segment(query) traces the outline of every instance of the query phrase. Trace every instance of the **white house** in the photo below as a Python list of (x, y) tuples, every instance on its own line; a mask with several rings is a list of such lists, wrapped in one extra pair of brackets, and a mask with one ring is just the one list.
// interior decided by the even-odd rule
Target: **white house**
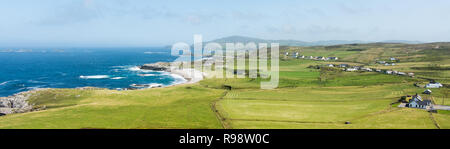
[(425, 109), (429, 108), (432, 104), (431, 100), (426, 100), (422, 101), (416, 100), (411, 100), (409, 104), (408, 103), (408, 107), (412, 108), (416, 108)]
[(349, 65), (347, 64), (340, 64), (339, 67), (344, 68), (349, 67)]
[(398, 72), (398, 75), (406, 75), (406, 73), (402, 72)]
[(426, 90), (422, 93), (427, 94), (431, 94), (433, 92), (429, 89)]
[(432, 107), (432, 101), (430, 100), (423, 100), (421, 96), (416, 94), (410, 101), (409, 99), (409, 104), (408, 102), (407, 107), (414, 108), (426, 109), (430, 107), (431, 105)]
[(338, 60), (338, 57), (329, 57), (326, 59), (331, 60)]
[(436, 83), (438, 82), (434, 83), (430, 83), (425, 86), (425, 88), (440, 88), (444, 86), (440, 83)]
[(385, 74), (392, 74), (394, 72), (389, 70), (385, 72), (387, 73)]
[(374, 71), (370, 68), (365, 67), (360, 70), (362, 70), (370, 72)]
[(346, 68), (346, 71), (357, 71), (359, 69), (352, 67), (354, 68)]
[(391, 61), (395, 61), (397, 59), (392, 57), (390, 59)]
[(316, 58), (318, 59), (316, 60), (326, 60), (326, 58), (325, 57), (320, 56)]

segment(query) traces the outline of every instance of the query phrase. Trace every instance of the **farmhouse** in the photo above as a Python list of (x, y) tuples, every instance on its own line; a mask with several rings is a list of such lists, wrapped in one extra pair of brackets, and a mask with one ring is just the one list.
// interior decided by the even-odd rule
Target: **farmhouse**
[(426, 100), (422, 101), (416, 100), (412, 100), (407, 106), (411, 108), (414, 108), (427, 109), (430, 107), (431, 107), (432, 103), (431, 100)]
[(325, 57), (320, 56), (316, 58), (318, 59), (316, 60), (326, 60), (326, 58)]
[(351, 71), (349, 72), (353, 71), (357, 71), (358, 69), (354, 67), (352, 68), (346, 68), (346, 71)]
[(332, 64), (326, 64), (327, 67), (334, 67), (334, 65)]
[(338, 57), (329, 57), (326, 59), (333, 60), (338, 60)]
[(398, 75), (406, 75), (406, 73), (402, 72), (398, 72)]
[(300, 58), (304, 59), (306, 57), (303, 55), (298, 58)]
[(362, 70), (370, 72), (374, 71), (370, 68), (365, 67), (360, 70)]
[(377, 63), (381, 64), (385, 64), (387, 62), (383, 61), (377, 61)]
[(396, 58), (391, 57), (390, 60), (392, 61), (396, 61)]
[(393, 74), (393, 71), (388, 70), (387, 69), (386, 74)]
[(414, 77), (414, 73), (408, 73), (408, 76), (413, 77)]
[(425, 86), (425, 88), (440, 88), (444, 86), (440, 83), (436, 82), (434, 83), (430, 83)]
[(428, 109), (432, 107), (433, 105), (432, 101), (430, 100), (423, 100), (421, 96), (417, 94), (413, 96), (408, 95), (401, 98), (405, 100), (403, 101), (406, 102), (406, 107), (413, 108)]
[(343, 67), (344, 68), (350, 66), (347, 64), (340, 64), (339, 67)]
[(422, 93), (427, 94), (431, 94), (433, 92), (429, 89), (426, 90)]

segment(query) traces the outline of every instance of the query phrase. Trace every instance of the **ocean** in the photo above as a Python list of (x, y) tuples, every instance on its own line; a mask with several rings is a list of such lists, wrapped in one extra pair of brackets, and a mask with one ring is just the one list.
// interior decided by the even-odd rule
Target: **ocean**
[(164, 48), (30, 48), (26, 49), (0, 48), (0, 97), (8, 96), (13, 94), (38, 88), (75, 88), (87, 86), (114, 89), (119, 89), (130, 88), (132, 84), (159, 84), (163, 86), (171, 85), (184, 82), (184, 78), (165, 72), (161, 72), (140, 70), (137, 66), (148, 63), (163, 62), (170, 62), (178, 58), (170, 55), (170, 49)]

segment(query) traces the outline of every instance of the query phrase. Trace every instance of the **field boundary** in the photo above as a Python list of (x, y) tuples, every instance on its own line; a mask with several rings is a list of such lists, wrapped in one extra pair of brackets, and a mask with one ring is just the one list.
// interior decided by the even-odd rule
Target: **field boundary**
[(441, 129), (440, 125), (438, 123), (433, 115), (433, 113), (431, 112), (429, 112), (430, 118), (435, 126), (438, 128), (436, 129)]
[(226, 122), (226, 118), (220, 113), (216, 106), (219, 101), (223, 100), (226, 95), (227, 95), (229, 91), (228, 90), (226, 91), (218, 98), (214, 100), (211, 104), (211, 108), (214, 113), (215, 113), (216, 117), (219, 121), (221, 124), (224, 130), (225, 129), (231, 129), (230, 125)]
[(278, 122), (293, 123), (317, 123), (328, 124), (332, 124), (339, 123), (339, 121), (335, 122), (318, 122), (304, 121), (300, 121), (284, 120), (270, 120), (254, 119), (230, 119), (228, 120), (241, 121), (259, 121), (274, 122)]

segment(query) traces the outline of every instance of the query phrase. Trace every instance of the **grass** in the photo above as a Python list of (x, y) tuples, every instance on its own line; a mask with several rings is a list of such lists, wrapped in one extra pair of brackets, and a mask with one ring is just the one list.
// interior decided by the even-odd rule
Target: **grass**
[[(111, 128), (128, 129), (132, 128), (147, 129), (178, 128), (204, 128), (208, 129), (221, 128), (221, 124), (217, 119), (214, 113), (210, 108), (210, 103), (222, 94), (223, 90), (210, 89), (197, 86), (180, 86), (168, 88), (121, 92), (108, 90), (99, 90), (89, 91), (58, 89), (42, 92), (32, 100), (37, 104), (42, 105), (50, 104), (49, 109), (41, 111), (10, 115), (0, 118), (0, 128), (41, 128), (50, 129), (55, 128), (70, 129), (93, 128)], [(61, 99), (56, 102), (52, 99)], [(75, 97), (81, 94), (80, 98)]]
[(224, 112), (225, 117), (232, 120), (235, 119), (273, 121), (314, 122), (345, 122), (355, 117), (359, 117), (367, 114), (385, 109), (390, 102), (390, 100), (378, 100), (367, 102), (368, 101), (336, 102), (316, 102), (294, 101), (282, 101), (260, 100), (232, 100), (230, 99), (219, 102), (219, 105)]
[[(444, 129), (450, 129), (450, 112), (442, 111), (432, 114), (420, 109), (398, 108), (392, 104), (402, 96), (424, 92), (424, 88), (413, 87), (413, 83), (426, 83), (430, 78), (448, 85), (450, 78), (450, 70), (436, 70), (436, 68), (449, 68), (450, 60), (448, 53), (450, 45), (446, 44), (441, 45), (442, 49), (432, 49), (437, 45), (433, 44), (408, 45), (404, 44), (375, 44), (343, 45), (323, 47), (292, 47), (282, 48), (280, 52), (300, 52), (300, 55), (313, 56), (339, 56), (339, 61), (318, 61), (288, 58), (281, 55), (279, 87), (271, 90), (260, 90), (260, 83), (267, 80), (246, 78), (242, 79), (230, 78), (206, 79), (196, 84), (164, 88), (132, 91), (118, 91), (99, 89), (82, 90), (72, 89), (54, 89), (38, 92), (32, 95), (29, 101), (36, 106), (47, 107), (47, 110), (26, 113), (9, 115), (0, 117), (0, 128), (53, 128), (76, 129), (84, 128), (157, 129), (173, 128), (196, 129), (200, 128), (211, 129), (219, 129), (223, 126), (211, 108), (213, 101), (219, 100), (216, 106), (219, 112), (231, 128), (243, 129), (348, 129), (437, 129), (436, 125)], [(311, 65), (321, 65), (329, 63), (335, 64), (366, 65), (373, 68), (388, 69), (416, 73), (416, 78), (375, 73), (344, 72), (324, 81), (319, 81), (320, 74), (319, 70), (306, 68)], [(434, 102), (439, 104), (450, 105), (450, 100), (444, 95), (448, 88), (431, 89)], [(391, 56), (399, 59), (396, 66), (385, 66), (374, 64), (378, 60), (388, 60)], [(231, 86), (232, 90), (228, 91), (226, 86)], [(432, 96), (422, 95), (425, 99)], [(344, 124), (347, 120), (352, 124)], [(227, 95), (221, 98), (226, 91)]]

